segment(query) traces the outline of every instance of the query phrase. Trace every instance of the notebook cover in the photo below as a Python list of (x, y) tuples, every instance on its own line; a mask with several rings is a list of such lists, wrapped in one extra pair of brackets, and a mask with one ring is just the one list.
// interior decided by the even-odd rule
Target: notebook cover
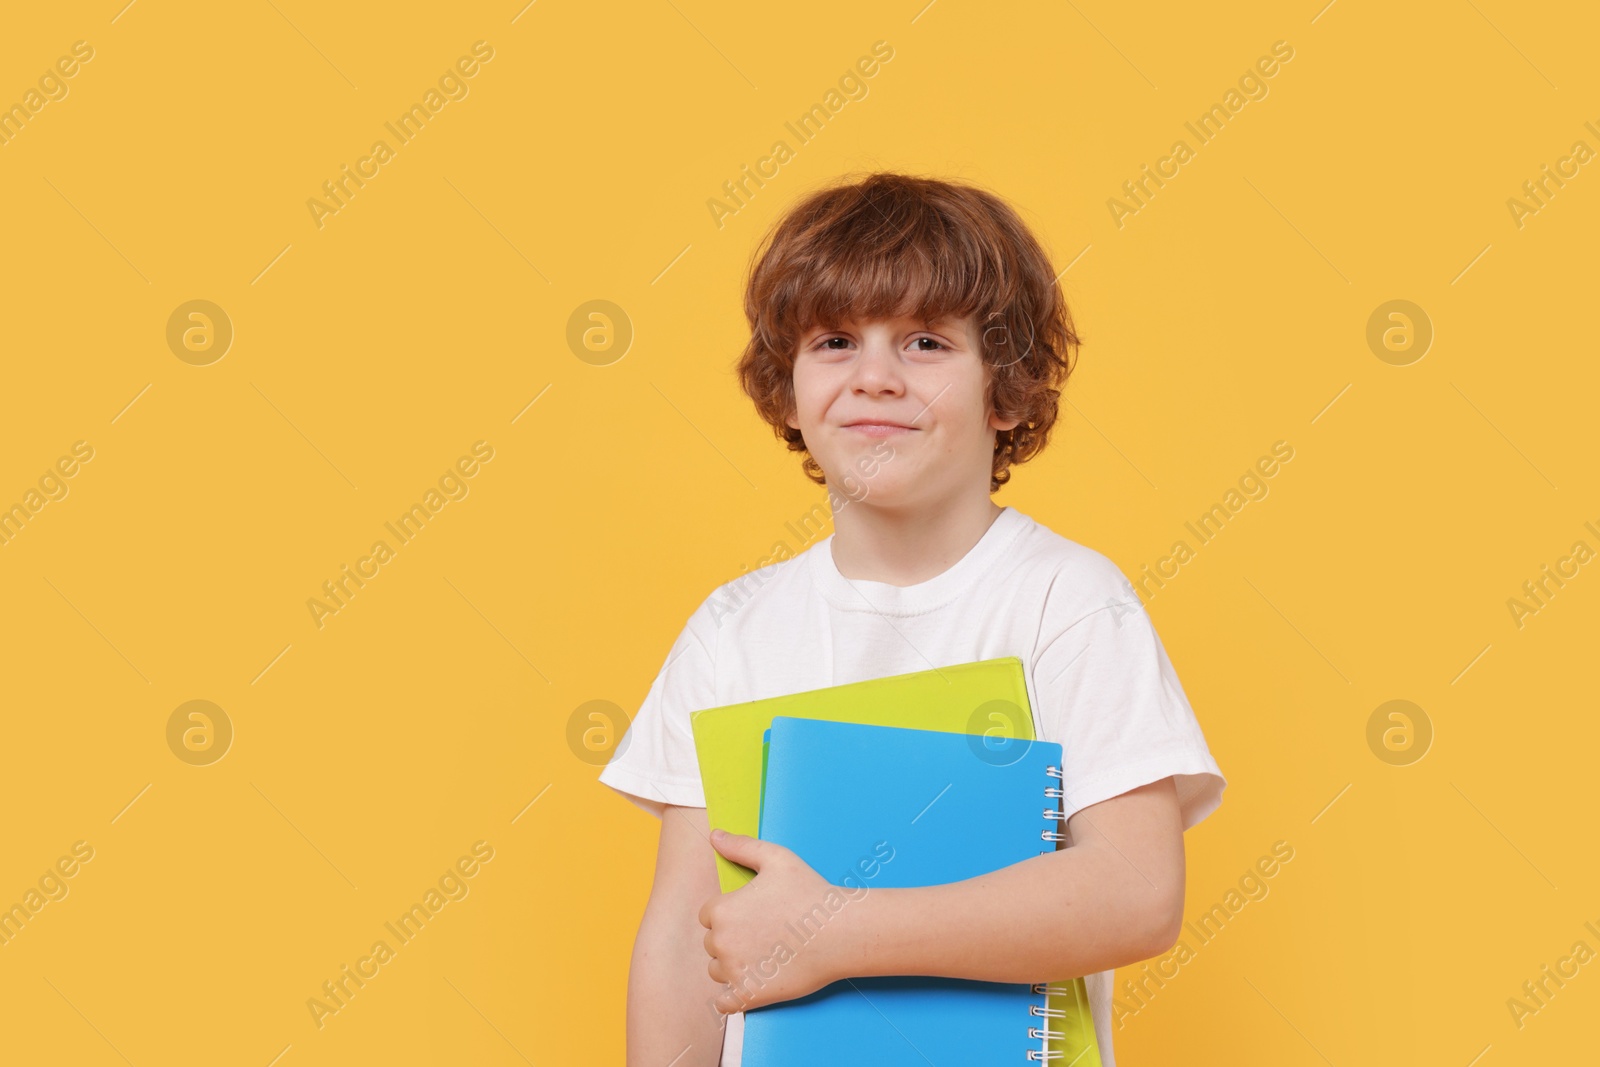
[[(1004, 657), (867, 680), (701, 710), (690, 715), (710, 827), (754, 837), (759, 829), (762, 736), (777, 715), (992, 735), (987, 745), (1002, 737), (1035, 737), (1022, 664), (1018, 657)], [(716, 857), (720, 886), (725, 893), (746, 884), (754, 872), (720, 856)]]
[[(1060, 783), (1045, 768), (1062, 766), (1060, 744), (1012, 738), (975, 752), (968, 737), (950, 732), (777, 716), (770, 727), (759, 836), (792, 850), (841, 892), (789, 924), (785, 947), (798, 955), (838, 912), (873, 889), (940, 884), (975, 877), (1055, 849), (1041, 834), (1059, 827), (1043, 811), (1056, 806), (1044, 791)], [(804, 997), (746, 1011), (742, 1059), (750, 1067), (786, 1067), (827, 1063), (868, 1063), (887, 1066), (1026, 1064), (1045, 1041), (1027, 1034), (1047, 1022), (1029, 1009), (1047, 1002), (1029, 983), (1000, 983), (927, 976), (877, 976), (841, 980)]]
[[(757, 837), (761, 808), (763, 735), (777, 715), (989, 735), (980, 744), (992, 747), (1010, 737), (1033, 739), (1034, 731), (1022, 662), (1015, 656), (970, 662), (710, 708), (690, 713), (710, 827)], [(1051, 1026), (1064, 1032), (1064, 1037), (1052, 1040), (1051, 1047), (1066, 1052), (1063, 1061), (1077, 1067), (1101, 1067), (1084, 980), (1077, 978), (1052, 987), (1050, 1004), (1068, 1012)], [(753, 872), (718, 855), (714, 858), (722, 892), (739, 889), (753, 876)]]

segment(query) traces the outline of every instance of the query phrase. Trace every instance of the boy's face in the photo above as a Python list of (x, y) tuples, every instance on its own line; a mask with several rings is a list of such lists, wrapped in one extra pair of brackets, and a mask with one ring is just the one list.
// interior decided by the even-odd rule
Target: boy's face
[(925, 324), (910, 318), (875, 320), (811, 329), (800, 338), (793, 375), (796, 411), (785, 421), (802, 433), (808, 449), (840, 495), (887, 507), (928, 506), (943, 503), (978, 486), (987, 497), (996, 431), (1014, 428), (1021, 420), (997, 418), (989, 408), (988, 385), (975, 319), (970, 316)]

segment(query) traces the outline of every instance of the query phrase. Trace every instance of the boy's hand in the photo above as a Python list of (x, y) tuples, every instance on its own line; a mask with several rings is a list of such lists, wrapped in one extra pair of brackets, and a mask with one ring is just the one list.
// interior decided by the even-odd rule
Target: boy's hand
[[(803, 996), (845, 976), (836, 972), (839, 956), (838, 933), (831, 940), (823, 934), (832, 911), (823, 903), (830, 893), (838, 899), (849, 895), (821, 877), (791, 850), (775, 843), (717, 829), (710, 834), (712, 846), (725, 858), (758, 871), (757, 876), (740, 889), (710, 898), (699, 911), (699, 922), (709, 929), (704, 939), (710, 977), (726, 987), (714, 1002), (719, 1011), (730, 1013)], [(810, 940), (800, 941), (799, 929)]]

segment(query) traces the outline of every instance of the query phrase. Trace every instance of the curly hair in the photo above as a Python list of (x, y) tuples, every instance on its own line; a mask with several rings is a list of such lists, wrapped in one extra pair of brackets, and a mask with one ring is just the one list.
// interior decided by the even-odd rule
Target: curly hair
[(743, 306), (752, 334), (735, 367), (742, 388), (790, 451), (803, 452), (802, 470), (819, 486), (827, 482), (799, 431), (785, 422), (795, 412), (793, 373), (800, 337), (812, 327), (907, 316), (926, 322), (973, 314), (982, 338), (981, 351), (992, 409), (1002, 418), (1022, 420), (1014, 429), (997, 432), (991, 471), (991, 493), (1010, 480), (1010, 469), (1043, 450), (1057, 417), (1060, 392), (1074, 368), (1079, 339), (1049, 257), (1017, 213), (998, 196), (974, 186), (890, 172), (876, 172), (809, 193), (774, 224), (753, 252)]

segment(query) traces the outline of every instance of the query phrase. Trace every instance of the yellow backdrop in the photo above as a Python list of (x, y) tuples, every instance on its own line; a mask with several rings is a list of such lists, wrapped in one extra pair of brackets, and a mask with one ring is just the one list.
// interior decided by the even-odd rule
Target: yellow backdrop
[(595, 781), (606, 717), (635, 710), (687, 615), (713, 585), (814, 538), (789, 527), (823, 499), (734, 388), (742, 274), (759, 233), (798, 195), (844, 172), (890, 168), (977, 181), (1012, 199), (1049, 244), (1086, 343), (1053, 446), (998, 497), (1115, 560), (1143, 593), (1230, 785), (1221, 810), (1190, 834), (1185, 952), (1118, 974), (1122, 1063), (1543, 1065), (1592, 1056), (1600, 1001), (1600, 868), (1592, 849), (1600, 484), (1594, 469), (1592, 323), (1600, 119), (1592, 12), (1508, 4), (1144, 5), (807, 4), (474, 2), (433, 6), (105, 1), (8, 11), (0, 55), (0, 193), (6, 205), (0, 328), (0, 601), (4, 606), (2, 907), (0, 1060), (94, 1064), (621, 1063), (627, 957), (652, 868), (657, 824)]

